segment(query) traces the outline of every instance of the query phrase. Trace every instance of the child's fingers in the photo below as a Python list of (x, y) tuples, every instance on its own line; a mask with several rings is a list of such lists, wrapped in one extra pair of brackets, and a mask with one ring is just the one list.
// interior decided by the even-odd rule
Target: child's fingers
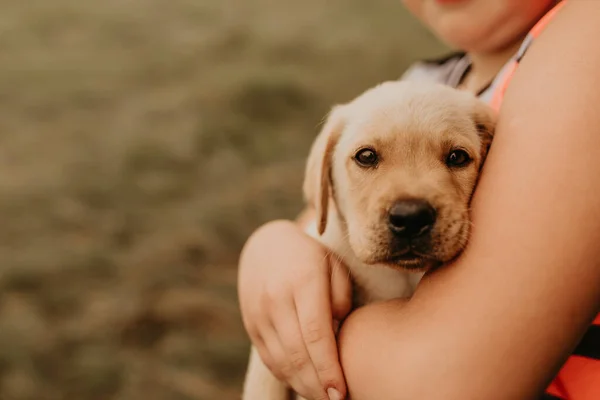
[(320, 382), (319, 378), (306, 348), (297, 316), (297, 311), (293, 304), (275, 305), (272, 310), (273, 316), (276, 321), (276, 329), (279, 335), (279, 340), (286, 354), (289, 372), (289, 376), (293, 375), (295, 380), (299, 381), (304, 389), (294, 388), (302, 397), (318, 400), (327, 400), (327, 395)]
[[(329, 391), (331, 399), (341, 400), (346, 391), (344, 379), (338, 356), (337, 345), (332, 325), (332, 317), (330, 299), (330, 291), (329, 270), (324, 270), (321, 276), (316, 274), (312, 279), (302, 285), (302, 289), (298, 290), (295, 297), (295, 303), (302, 334), (309, 355), (323, 388)], [(339, 395), (338, 399), (335, 392)]]
[(274, 359), (269, 350), (269, 346), (265, 342), (261, 336), (258, 336), (253, 339), (253, 346), (255, 347), (258, 354), (263, 363), (266, 367), (278, 380), (283, 381), (285, 380), (284, 376), (280, 373), (276, 367), (276, 363)]
[(273, 326), (270, 327), (261, 337), (262, 346), (257, 346), (257, 349), (264, 363), (274, 376), (282, 382), (287, 383), (296, 393), (309, 393), (306, 386), (295, 372), (291, 364), (288, 359), (286, 352)]

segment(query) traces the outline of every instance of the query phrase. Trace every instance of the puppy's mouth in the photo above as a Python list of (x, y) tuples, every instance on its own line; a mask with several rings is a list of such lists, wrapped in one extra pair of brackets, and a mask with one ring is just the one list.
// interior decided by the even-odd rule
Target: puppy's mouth
[(417, 235), (411, 237), (393, 236), (388, 239), (386, 254), (384, 256), (386, 264), (392, 263), (407, 269), (419, 268), (423, 265), (432, 261), (432, 237), (430, 232)]
[(394, 254), (390, 256), (388, 260), (393, 262), (404, 263), (409, 263), (422, 260), (424, 256), (417, 253), (411, 249), (407, 250), (407, 251), (400, 254)]
[(408, 248), (407, 250), (401, 253), (393, 253), (383, 261), (387, 264), (392, 264), (397, 267), (400, 267), (405, 269), (416, 270), (422, 269), (433, 262), (431, 256), (419, 252), (412, 248)]

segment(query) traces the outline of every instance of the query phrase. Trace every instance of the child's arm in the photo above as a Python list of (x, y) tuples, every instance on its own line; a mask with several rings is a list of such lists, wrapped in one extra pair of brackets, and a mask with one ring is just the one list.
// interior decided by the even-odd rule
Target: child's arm
[(288, 221), (277, 221), (269, 223), (257, 230), (247, 242), (241, 256), (239, 270), (238, 289), (243, 320), (246, 328), (263, 361), (279, 379), (291, 385), (295, 391), (307, 398), (318, 400), (336, 399), (326, 393), (334, 389), (345, 397), (346, 390), (331, 319), (342, 320), (350, 310), (351, 294), (347, 273), (344, 267), (329, 257), (326, 250), (316, 241), (300, 230), (314, 220), (314, 210), (306, 209), (295, 223)]
[(350, 315), (340, 334), (340, 355), (352, 400), (409, 399), (413, 400), (532, 399), (539, 395), (575, 346), (600, 307), (600, 45), (600, 1), (570, 1), (527, 53), (507, 93), (496, 134), (473, 204), (474, 229), (468, 249), (456, 263), (425, 278), (413, 299), (406, 304), (389, 303), (365, 307)]

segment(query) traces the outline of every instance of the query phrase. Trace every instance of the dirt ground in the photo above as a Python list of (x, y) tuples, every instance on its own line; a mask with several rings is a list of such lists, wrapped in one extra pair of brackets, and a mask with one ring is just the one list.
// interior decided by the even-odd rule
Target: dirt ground
[(300, 209), (300, 191), (304, 159), (322, 117), (334, 103), (348, 100), (376, 82), (398, 78), (411, 61), (446, 50), (402, 9), (401, 0), (97, 0), (0, 0), (0, 400), (226, 400), (238, 398), (249, 344), (240, 322), (235, 288), (237, 256), (246, 236), (258, 225), (273, 218), (293, 218)]

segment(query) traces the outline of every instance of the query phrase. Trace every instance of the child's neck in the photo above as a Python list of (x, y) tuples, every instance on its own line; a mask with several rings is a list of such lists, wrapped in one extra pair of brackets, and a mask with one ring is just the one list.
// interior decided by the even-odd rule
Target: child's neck
[(524, 38), (521, 38), (509, 46), (497, 51), (481, 53), (473, 52), (468, 53), (471, 63), (471, 68), (464, 78), (459, 87), (462, 89), (477, 93), (489, 84), (500, 71), (502, 68), (519, 49)]

